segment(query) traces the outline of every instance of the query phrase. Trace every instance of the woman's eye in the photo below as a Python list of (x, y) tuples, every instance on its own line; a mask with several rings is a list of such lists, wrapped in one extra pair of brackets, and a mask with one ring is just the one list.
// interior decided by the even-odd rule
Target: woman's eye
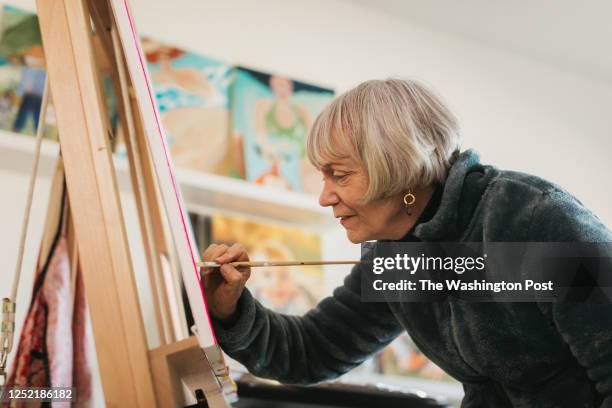
[(337, 183), (342, 183), (347, 182), (349, 177), (352, 173), (350, 172), (342, 172), (328, 171), (324, 171), (323, 174), (323, 182), (327, 178)]

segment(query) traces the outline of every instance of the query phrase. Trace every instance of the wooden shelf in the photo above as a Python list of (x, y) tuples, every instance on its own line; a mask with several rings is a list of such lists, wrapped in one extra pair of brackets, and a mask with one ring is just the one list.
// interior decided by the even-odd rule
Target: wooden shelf
[[(320, 207), (316, 196), (312, 195), (264, 187), (243, 180), (180, 169), (176, 173), (176, 178), (180, 185), (184, 201), (189, 208), (197, 211), (201, 209), (229, 211), (271, 220), (306, 225), (315, 228), (326, 228), (335, 224), (331, 210)], [(31, 170), (35, 138), (0, 130), (0, 169), (28, 174)], [(57, 142), (44, 140), (41, 149), (41, 158), (39, 175), (48, 176), (52, 174), (59, 150)], [(130, 184), (127, 158), (115, 157), (119, 187), (124, 191), (130, 190)]]

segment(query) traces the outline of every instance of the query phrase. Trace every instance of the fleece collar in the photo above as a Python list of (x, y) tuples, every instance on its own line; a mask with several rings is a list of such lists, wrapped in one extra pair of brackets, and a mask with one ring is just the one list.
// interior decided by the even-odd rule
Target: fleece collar
[(470, 188), (465, 184), (469, 183), (467, 176), (474, 171), (485, 170), (481, 164), (479, 154), (474, 150), (470, 149), (461, 153), (450, 168), (445, 182), (441, 200), (436, 214), (428, 221), (416, 226), (413, 234), (422, 241), (453, 241), (459, 238), (463, 229), (460, 222), (466, 211), (472, 211), (482, 196), (483, 190)]

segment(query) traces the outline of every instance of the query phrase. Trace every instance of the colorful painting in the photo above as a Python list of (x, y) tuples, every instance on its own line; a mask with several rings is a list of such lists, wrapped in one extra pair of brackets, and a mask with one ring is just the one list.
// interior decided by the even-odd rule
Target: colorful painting
[(436, 381), (456, 381), (444, 371), (425, 356), (418, 348), (407, 333), (403, 333), (390, 344), (382, 351), (375, 356), (375, 360), (380, 373), (385, 374), (407, 376)]
[[(298, 229), (275, 224), (254, 222), (246, 219), (217, 214), (211, 217), (191, 215), (197, 241), (202, 251), (211, 243), (223, 243), (230, 245), (238, 242), (245, 246), (252, 261), (320, 260), (320, 239), (318, 235)], [(299, 267), (276, 267), (254, 268), (247, 285), (252, 294), (265, 306), (280, 313), (300, 315), (311, 309), (322, 299), (325, 292), (324, 272), (320, 266), (301, 266)]]
[(315, 117), (333, 97), (333, 91), (276, 75), (272, 75), (243, 68), (237, 68), (231, 92), (232, 114), (232, 127), (235, 138), (242, 144), (245, 178), (258, 184), (279, 187), (291, 190), (319, 194), (321, 185), (321, 177), (307, 159), (305, 148), (307, 134)]
[[(45, 61), (37, 15), (9, 6), (3, 6), (2, 11), (2, 25), (0, 35), (0, 128), (18, 133), (33, 135), (37, 129), (46, 74), (45, 69)], [(57, 139), (57, 129), (55, 123), (53, 107), (49, 106), (47, 113), (45, 128), (45, 138)]]
[(142, 38), (142, 45), (148, 64), (159, 109), (167, 140), (176, 167), (225, 175), (231, 175), (234, 166), (229, 127), (229, 114), (228, 91), (231, 78), (231, 66), (213, 59), (152, 40), (148, 38)]

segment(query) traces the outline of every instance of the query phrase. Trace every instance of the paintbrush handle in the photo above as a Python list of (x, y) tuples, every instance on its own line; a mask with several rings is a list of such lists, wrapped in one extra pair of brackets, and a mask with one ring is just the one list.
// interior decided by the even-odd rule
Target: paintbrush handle
[[(250, 267), (254, 268), (259, 267), (288, 266), (310, 266), (333, 265), (352, 265), (362, 263), (360, 260), (344, 260), (340, 261), (241, 261), (233, 262), (229, 263), (235, 267)], [(221, 266), (214, 262), (199, 262), (195, 264), (199, 267), (212, 268), (217, 268)]]

